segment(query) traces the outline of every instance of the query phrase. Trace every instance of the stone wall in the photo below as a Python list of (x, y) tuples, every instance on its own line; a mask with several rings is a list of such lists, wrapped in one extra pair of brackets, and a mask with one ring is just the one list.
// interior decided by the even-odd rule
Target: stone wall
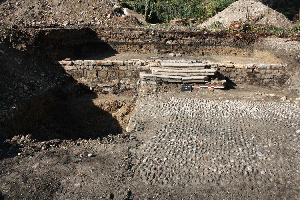
[[(149, 62), (155, 65), (159, 65), (160, 60), (146, 60), (132, 59), (134, 60), (116, 61), (92, 60), (86, 60), (60, 61), (55, 63), (62, 66), (66, 72), (79, 82), (87, 86), (92, 90), (98, 93), (104, 93), (119, 94), (121, 93), (134, 94), (140, 86), (140, 79), (139, 75), (141, 71), (150, 73)], [(287, 66), (274, 64), (246, 64), (224, 63), (208, 63), (207, 68), (217, 68), (219, 73), (221, 76), (234, 83), (244, 83), (268, 86), (282, 86), (288, 78), (284, 69)]]
[(71, 61), (60, 61), (55, 63), (62, 66), (66, 72), (79, 82), (87, 86), (92, 90), (99, 93), (105, 93), (118, 94), (123, 93), (132, 94), (136, 93), (139, 86), (139, 73), (142, 71), (148, 71), (147, 61), (139, 60), (113, 61), (93, 60), (75, 60)]
[(245, 83), (258, 85), (269, 86), (281, 86), (287, 81), (288, 77), (286, 74), (285, 70), (286, 66), (284, 65), (266, 64), (242, 64), (244, 65), (236, 64), (222, 64), (218, 66), (219, 68), (219, 72), (226, 77), (235, 83)]

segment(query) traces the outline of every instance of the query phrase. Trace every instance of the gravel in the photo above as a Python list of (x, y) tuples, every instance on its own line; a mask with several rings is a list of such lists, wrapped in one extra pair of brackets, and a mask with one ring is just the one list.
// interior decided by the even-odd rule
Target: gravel
[(264, 195), (277, 194), (281, 192), (278, 188), (284, 187), (291, 194), (299, 185), (299, 164), (300, 118), (299, 106), (291, 103), (268, 102), (241, 100), (211, 100), (199, 98), (157, 97), (153, 96), (141, 99), (137, 105), (137, 111), (131, 120), (130, 125), (137, 138), (141, 139), (143, 144), (132, 151), (136, 158), (134, 167), (136, 178), (150, 185), (171, 186), (177, 186), (196, 190), (206, 185), (215, 185), (219, 187), (235, 187), (243, 185), (252, 185), (237, 193), (245, 194), (248, 189), (254, 192), (265, 192)]
[(29, 27), (53, 27), (57, 26), (66, 27), (96, 25), (103, 26), (122, 25), (126, 26), (139, 24), (138, 20), (132, 16), (125, 16), (123, 12), (115, 8), (119, 6), (118, 2), (108, 0), (98, 1), (94, 0), (88, 1), (84, 1), (62, 0), (58, 1), (54, 0), (42, 1), (22, 1), (12, 0), (1, 3), (1, 7), (0, 18), (3, 25), (8, 27), (12, 26)]
[(292, 22), (287, 19), (284, 15), (274, 10), (263, 4), (257, 0), (240, 0), (233, 3), (227, 8), (205, 22), (199, 25), (200, 28), (207, 28), (215, 24), (215, 25), (219, 24), (223, 27), (228, 27), (233, 23), (237, 21), (243, 22), (247, 22), (249, 21), (256, 24), (261, 24), (269, 26), (273, 26), (279, 28), (292, 28)]

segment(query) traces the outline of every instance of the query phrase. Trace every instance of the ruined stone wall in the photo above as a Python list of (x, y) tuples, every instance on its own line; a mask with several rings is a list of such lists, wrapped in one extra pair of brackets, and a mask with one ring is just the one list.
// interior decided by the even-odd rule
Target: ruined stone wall
[(87, 60), (75, 60), (73, 61), (60, 61), (55, 63), (62, 66), (66, 72), (79, 82), (87, 86), (92, 90), (96, 92), (101, 93), (108, 94), (106, 93), (115, 94), (126, 93), (130, 95), (136, 93), (139, 86), (139, 73), (142, 71), (148, 71), (149, 67), (145, 66), (148, 62), (140, 60), (116, 61)]
[[(118, 61), (88, 60), (58, 61), (57, 64), (62, 66), (66, 72), (79, 82), (87, 86), (92, 90), (98, 93), (108, 94), (106, 93), (115, 94), (128, 94), (130, 95), (135, 94), (140, 86), (140, 77), (139, 75), (141, 71), (150, 73), (150, 68), (148, 64), (155, 62), (159, 65), (160, 60), (146, 60), (132, 59), (134, 60)], [(288, 78), (284, 69), (287, 66), (276, 64), (246, 64), (224, 63), (211, 63), (206, 65), (209, 68), (217, 68), (222, 77), (234, 83), (244, 83), (267, 86), (282, 86)]]
[(266, 64), (247, 64), (243, 65), (235, 64), (227, 64), (225, 65), (219, 65), (219, 71), (220, 73), (228, 78), (235, 83), (245, 83), (266, 86), (281, 86), (287, 81), (288, 77), (286, 74), (285, 70), (286, 66), (284, 65)]

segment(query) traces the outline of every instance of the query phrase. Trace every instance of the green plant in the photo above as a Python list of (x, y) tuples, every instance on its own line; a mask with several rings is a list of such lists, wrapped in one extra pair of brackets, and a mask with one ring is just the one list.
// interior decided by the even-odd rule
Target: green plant
[(292, 29), (292, 31), (296, 33), (299, 32), (300, 32), (300, 24), (295, 25)]
[(222, 23), (218, 21), (214, 23), (207, 28), (211, 29), (218, 29), (222, 27)]
[(222, 10), (235, 1), (236, 0), (211, 0), (213, 1), (207, 0), (134, 0), (136, 1), (128, 0), (121, 0), (122, 7), (127, 7), (140, 13), (146, 16), (146, 20), (151, 23), (158, 23), (162, 22), (167, 23), (171, 20), (175, 18), (184, 18), (188, 19), (193, 18), (198, 19), (199, 22), (202, 22), (208, 18), (213, 16)]

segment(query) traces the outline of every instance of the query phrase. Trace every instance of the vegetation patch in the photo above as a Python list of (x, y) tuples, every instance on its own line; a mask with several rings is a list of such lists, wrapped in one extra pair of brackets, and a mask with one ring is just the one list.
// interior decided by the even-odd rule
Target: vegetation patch
[[(236, 0), (194, 0), (187, 1), (183, 0), (134, 0), (121, 0), (122, 6), (129, 8), (139, 13), (143, 14), (146, 20), (151, 23), (167, 23), (171, 20), (175, 18), (185, 18), (190, 19), (194, 18), (200, 23), (204, 22), (207, 19), (212, 17), (229, 6), (231, 4), (235, 2)], [(298, 13), (299, 1), (295, 0), (287, 1), (288, 0), (283, 0), (279, 2), (274, 2), (271, 0), (264, 0), (263, 3), (280, 12), (286, 15), (290, 20), (293, 19), (293, 16)]]

